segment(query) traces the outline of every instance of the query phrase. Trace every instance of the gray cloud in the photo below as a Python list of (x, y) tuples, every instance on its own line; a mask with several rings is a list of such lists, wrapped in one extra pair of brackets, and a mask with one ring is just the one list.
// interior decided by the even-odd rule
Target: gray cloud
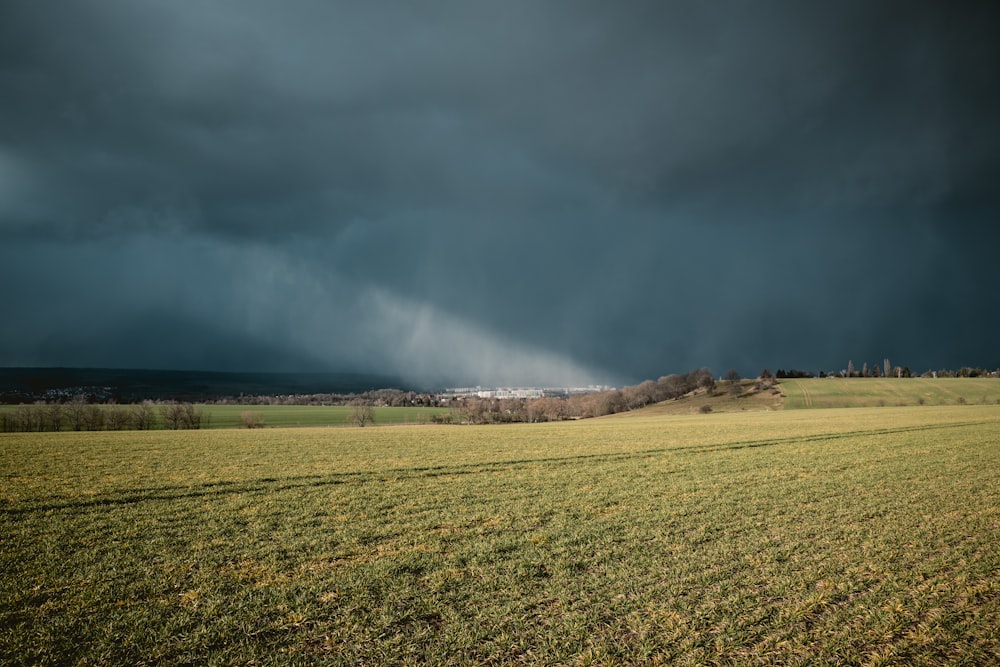
[(996, 12), (976, 4), (840, 3), (822, 8), (795, 3), (428, 3), (202, 3), (192, 7), (152, 1), (6, 4), (0, 12), (0, 229), (4, 298), (18, 326), (3, 329), (0, 363), (365, 369), (426, 378), (630, 380), (691, 367), (831, 366), (855, 358), (905, 355), (912, 365), (1000, 364), (986, 332), (998, 323), (989, 254), (997, 239), (1000, 114)]

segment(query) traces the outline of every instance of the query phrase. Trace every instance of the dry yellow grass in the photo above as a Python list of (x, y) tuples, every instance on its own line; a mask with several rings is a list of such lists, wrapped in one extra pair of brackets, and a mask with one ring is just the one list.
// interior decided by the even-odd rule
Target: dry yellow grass
[(241, 431), (19, 434), (0, 435), (2, 483), (0, 538), (0, 662), (7, 664), (125, 663), (386, 664), (578, 663), (613, 664), (991, 664), (1000, 659), (996, 620), (1000, 611), (1000, 409), (988, 405), (662, 416), (648, 411), (573, 423), (471, 427), (401, 427)]

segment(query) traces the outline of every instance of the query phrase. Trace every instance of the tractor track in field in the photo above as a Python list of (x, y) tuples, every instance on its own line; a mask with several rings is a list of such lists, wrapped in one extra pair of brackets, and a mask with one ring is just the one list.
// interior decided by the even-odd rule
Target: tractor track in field
[(820, 432), (807, 435), (702, 444), (698, 445), (658, 447), (626, 452), (615, 452), (502, 460), (468, 464), (452, 464), (338, 472), (324, 475), (305, 475), (282, 478), (273, 477), (236, 481), (221, 481), (191, 486), (177, 485), (123, 490), (85, 499), (75, 499), (54, 497), (0, 507), (0, 515), (9, 518), (56, 511), (85, 511), (92, 508), (130, 505), (153, 501), (175, 502), (196, 498), (242, 494), (265, 494), (344, 484), (393, 483), (408, 479), (501, 472), (528, 466), (578, 465), (594, 461), (626, 460), (670, 455), (685, 456), (721, 451), (778, 446), (797, 443), (825, 441), (869, 435), (880, 435), (959, 428), (996, 422), (989, 420), (916, 425), (889, 428), (827, 433)]
[(812, 398), (808, 390), (803, 383), (797, 382), (796, 385), (802, 393), (804, 404), (806, 408), (812, 408), (813, 406)]

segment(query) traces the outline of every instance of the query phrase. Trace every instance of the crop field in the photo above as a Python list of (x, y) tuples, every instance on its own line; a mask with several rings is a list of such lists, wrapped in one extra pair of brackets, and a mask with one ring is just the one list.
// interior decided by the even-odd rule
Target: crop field
[[(200, 428), (225, 429), (242, 427), (241, 414), (245, 412), (259, 413), (263, 419), (263, 427), (340, 426), (350, 425), (353, 408), (349, 406), (288, 405), (244, 405), (200, 404), (195, 407), (204, 417)], [(453, 408), (433, 407), (396, 407), (385, 406), (373, 408), (375, 424), (427, 424), (436, 416), (452, 416), (455, 412)], [(24, 406), (15, 405), (0, 405), (0, 413), (14, 414)], [(163, 418), (157, 414), (155, 428), (164, 428)], [(67, 416), (62, 426), (62, 430), (73, 430)], [(97, 406), (104, 411), (109, 410), (114, 406)], [(154, 415), (158, 412), (154, 405)], [(126, 410), (131, 406), (123, 406)]]
[(861, 407), (936, 405), (977, 404), (1000, 405), (1000, 379), (984, 377), (982, 378), (832, 378), (780, 379), (780, 386), (785, 396), (784, 407), (793, 409), (804, 408)]
[[(242, 424), (240, 415), (245, 412), (258, 412), (263, 416), (265, 427), (333, 426), (349, 425), (353, 408), (346, 406), (294, 406), (269, 405), (255, 406), (231, 405), (201, 405), (200, 409), (210, 416), (210, 428), (239, 428)], [(386, 407), (374, 407), (375, 424), (411, 424), (428, 423), (435, 415), (450, 415), (454, 411), (449, 408), (425, 407)]]
[(0, 434), (0, 664), (583, 664), (980, 665), (1000, 663), (1000, 406), (952, 405), (663, 416), (644, 412), (576, 422), (519, 425)]

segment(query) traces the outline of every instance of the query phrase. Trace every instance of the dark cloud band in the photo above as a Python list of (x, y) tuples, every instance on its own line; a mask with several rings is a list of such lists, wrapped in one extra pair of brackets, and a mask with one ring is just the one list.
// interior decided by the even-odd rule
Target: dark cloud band
[[(995, 325), (996, 301), (983, 252), (998, 241), (1000, 126), (998, 14), (981, 3), (839, 3), (823, 8), (796, 3), (600, 3), (406, 4), (211, 2), (189, 7), (150, 1), (6, 4), (0, 11), (0, 212), (8, 285), (18, 257), (31, 257), (32, 288), (7, 298), (22, 326), (5, 334), (3, 363), (102, 363), (177, 365), (197, 363), (169, 341), (230, 340), (252, 351), (218, 363), (242, 367), (246, 357), (269, 357), (263, 366), (372, 364), (385, 373), (401, 361), (360, 344), (399, 330), (371, 304), (376, 293), (397, 312), (435, 314), (412, 353), (434, 361), (411, 365), (414, 374), (428, 374), (430, 365), (494, 374), (499, 366), (464, 351), (450, 367), (432, 341), (459, 327), (472, 343), (536, 362), (548, 353), (562, 373), (630, 380), (694, 366), (825, 366), (849, 352), (878, 356), (905, 350), (915, 364), (999, 363), (984, 337), (938, 324), (974, 316)], [(101, 311), (101, 321), (68, 342), (39, 304), (68, 317), (81, 302)], [(174, 324), (132, 328), (144, 299), (126, 284), (171, 302), (159, 314)], [(258, 259), (262, 275), (285, 266), (287, 291), (313, 294), (311, 303), (262, 287), (252, 267)], [(97, 343), (127, 330), (129, 339), (155, 336), (155, 329), (191, 332), (167, 336), (154, 355), (141, 345)], [(62, 280), (89, 287), (71, 301), (58, 286)], [(309, 327), (337, 332), (327, 349)], [(187, 294), (228, 305), (201, 310)], [(197, 281), (183, 268), (197, 246)], [(79, 243), (104, 249), (97, 255), (65, 250)], [(163, 287), (172, 265), (182, 276), (173, 290)], [(286, 320), (302, 322), (293, 336)]]

